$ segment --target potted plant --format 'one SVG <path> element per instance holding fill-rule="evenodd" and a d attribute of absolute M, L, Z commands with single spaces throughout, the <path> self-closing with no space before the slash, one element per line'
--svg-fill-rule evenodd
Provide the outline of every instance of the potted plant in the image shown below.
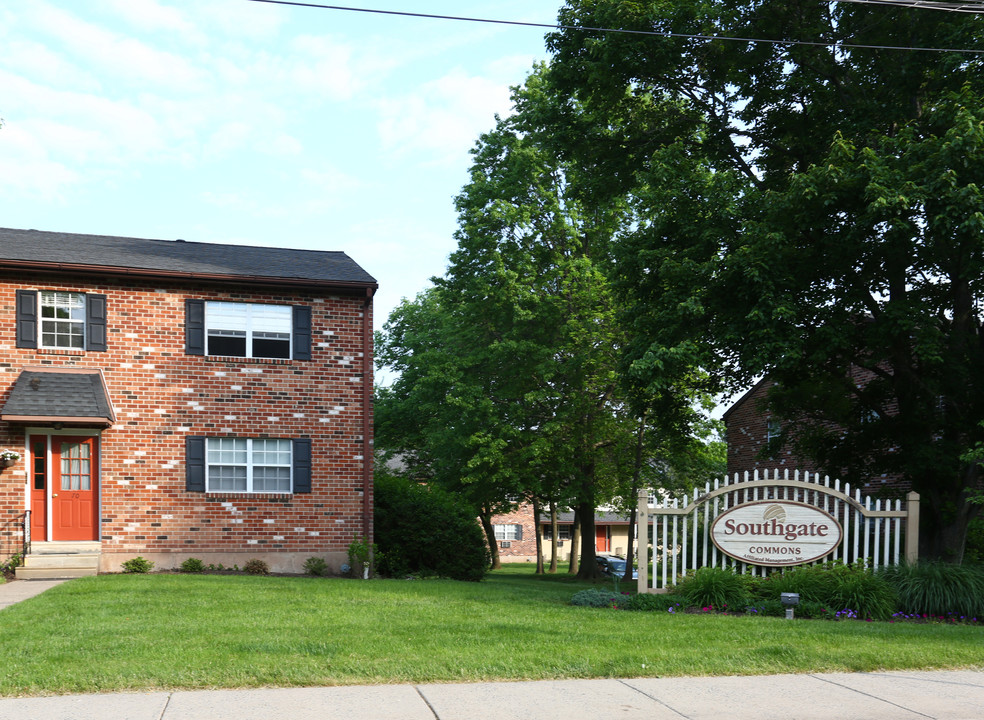
<path fill-rule="evenodd" d="M 19 452 L 12 450 L 4 450 L 0 452 L 0 467 L 7 468 L 12 466 L 18 462 L 21 456 Z"/>

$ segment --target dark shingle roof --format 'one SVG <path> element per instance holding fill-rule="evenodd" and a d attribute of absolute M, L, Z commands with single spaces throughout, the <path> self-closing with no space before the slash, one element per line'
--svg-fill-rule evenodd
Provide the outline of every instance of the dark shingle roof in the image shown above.
<path fill-rule="evenodd" d="M 339 283 L 376 286 L 375 280 L 343 252 L 306 250 L 90 235 L 0 228 L 0 265 L 4 260 L 67 266 L 91 266 L 159 272 L 163 275 L 201 275 L 310 281 L 319 284 Z"/>
<path fill-rule="evenodd" d="M 20 374 L 11 391 L 10 396 L 0 412 L 0 420 L 15 420 L 25 421 L 30 418 L 56 418 L 68 422 L 76 421 L 93 423 L 103 419 L 108 425 L 116 420 L 101 375 L 98 371 L 45 371 L 25 370 Z"/>

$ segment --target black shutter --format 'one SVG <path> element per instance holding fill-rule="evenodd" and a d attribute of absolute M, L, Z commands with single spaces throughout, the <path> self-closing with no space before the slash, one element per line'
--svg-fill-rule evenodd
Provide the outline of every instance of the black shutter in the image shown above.
<path fill-rule="evenodd" d="M 16 290 L 16 310 L 15 314 L 16 328 L 16 347 L 37 349 L 38 345 L 37 329 L 38 325 L 37 312 L 38 295 L 36 291 L 26 290 Z"/>
<path fill-rule="evenodd" d="M 205 300 L 194 300 L 188 299 L 186 303 L 186 318 L 185 322 L 186 340 L 186 354 L 197 355 L 205 355 L 205 322 L 204 318 L 205 306 Z"/>
<path fill-rule="evenodd" d="M 310 306 L 293 306 L 292 310 L 293 320 L 293 358 L 297 360 L 311 360 L 312 330 L 312 310 Z"/>
<path fill-rule="evenodd" d="M 107 300 L 105 294 L 86 294 L 85 298 L 86 314 L 86 349 L 90 351 L 107 351 Z"/>
<path fill-rule="evenodd" d="M 186 492 L 205 492 L 205 438 L 200 436 L 187 436 L 186 441 Z"/>
<path fill-rule="evenodd" d="M 523 526 L 517 523 L 516 528 L 516 541 L 523 541 Z"/>
<path fill-rule="evenodd" d="M 293 439 L 293 493 L 312 493 L 311 475 L 312 463 L 312 439 Z"/>

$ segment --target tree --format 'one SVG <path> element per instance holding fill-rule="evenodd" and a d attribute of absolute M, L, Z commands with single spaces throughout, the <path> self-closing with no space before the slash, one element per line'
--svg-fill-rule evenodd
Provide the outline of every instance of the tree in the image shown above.
<path fill-rule="evenodd" d="M 981 18 L 865 4 L 725 1 L 663 3 L 570 1 L 560 14 L 566 29 L 551 36 L 552 74 L 560 99 L 588 107 L 592 117 L 608 117 L 606 154 L 559 125 L 557 133 L 573 156 L 596 159 L 600 170 L 619 180 L 611 190 L 630 197 L 639 220 L 616 246 L 621 294 L 634 309 L 631 376 L 640 388 L 662 389 L 689 366 L 705 369 L 693 379 L 709 391 L 735 389 L 764 373 L 778 381 L 770 406 L 788 421 L 789 437 L 831 470 L 866 479 L 873 470 L 899 472 L 924 498 L 923 552 L 931 556 L 961 559 L 968 521 L 979 511 L 966 497 L 980 482 L 980 465 L 960 459 L 979 440 L 984 400 L 981 287 L 984 244 L 980 169 L 984 86 L 979 55 L 872 49 L 883 47 L 981 47 Z M 601 26 L 690 35 L 664 39 L 596 31 Z M 706 41 L 695 35 L 777 39 L 779 43 Z M 819 46 L 793 44 L 794 40 L 817 41 Z"/>

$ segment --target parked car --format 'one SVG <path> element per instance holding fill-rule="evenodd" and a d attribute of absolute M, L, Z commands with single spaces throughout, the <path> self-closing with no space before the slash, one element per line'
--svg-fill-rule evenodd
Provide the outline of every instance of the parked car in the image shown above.
<path fill-rule="evenodd" d="M 614 556 L 597 556 L 596 560 L 602 573 L 609 576 L 616 576 L 623 579 L 626 569 L 626 560 L 622 558 Z M 638 579 L 638 571 L 633 567 L 632 574 L 632 579 Z"/>

